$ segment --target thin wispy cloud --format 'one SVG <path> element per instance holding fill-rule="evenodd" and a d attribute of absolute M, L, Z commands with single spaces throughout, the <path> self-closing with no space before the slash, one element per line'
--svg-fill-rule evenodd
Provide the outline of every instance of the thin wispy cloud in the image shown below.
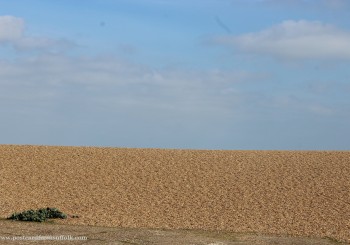
<path fill-rule="evenodd" d="M 313 59 L 330 60 L 350 60 L 350 31 L 340 29 L 334 26 L 317 21 L 313 21 L 299 20 L 301 21 L 288 20 L 258 32 L 248 33 L 237 35 L 225 36 L 217 39 L 217 43 L 228 46 L 242 52 L 259 55 L 265 55 L 277 58 L 291 60 L 302 60 Z"/>
<path fill-rule="evenodd" d="M 104 113 L 118 113 L 125 111 L 142 114 L 143 111 L 152 111 L 157 114 L 171 114 L 177 118 L 196 117 L 204 118 L 219 117 L 243 120 L 256 110 L 289 110 L 326 116 L 331 116 L 337 112 L 331 105 L 327 105 L 327 101 L 311 100 L 304 96 L 291 96 L 282 91 L 278 92 L 256 92 L 254 87 L 261 86 L 270 78 L 269 74 L 244 71 L 200 70 L 193 70 L 174 68 L 155 69 L 147 65 L 128 62 L 111 57 L 72 57 L 65 55 L 42 55 L 35 57 L 18 59 L 14 62 L 10 61 L 2 61 L 0 68 L 1 84 L 0 99 L 1 105 L 18 104 L 26 107 L 26 114 L 35 113 L 40 107 L 44 114 L 57 111 L 59 117 L 64 118 L 71 116 L 64 113 L 64 108 L 79 110 L 83 113 L 86 105 L 92 112 L 104 111 Z"/>
<path fill-rule="evenodd" d="M 123 107 L 131 109 L 146 106 L 150 109 L 164 108 L 179 113 L 183 112 L 198 113 L 216 113 L 235 106 L 232 102 L 238 102 L 242 94 L 232 92 L 241 84 L 253 80 L 264 78 L 262 74 L 242 71 L 226 72 L 218 70 L 200 71 L 190 71 L 182 69 L 154 69 L 148 66 L 127 62 L 113 58 L 94 57 L 86 58 L 71 57 L 62 55 L 46 55 L 28 59 L 24 58 L 13 62 L 2 61 L 0 69 L 3 89 L 0 94 L 3 99 L 20 100 L 35 104 L 45 99 L 47 104 L 58 103 L 63 98 L 74 100 L 74 104 L 79 103 L 79 99 L 87 100 L 93 103 L 110 108 L 114 105 L 117 109 Z M 77 94 L 71 97 L 72 91 Z"/>
<path fill-rule="evenodd" d="M 257 0 L 257 2 L 261 4 L 265 4 L 270 6 L 291 7 L 307 9 L 314 10 L 322 10 L 326 11 L 331 10 L 342 10 L 346 8 L 350 7 L 350 5 L 349 1 L 345 0 L 286 0 L 282 1 L 276 0 Z"/>

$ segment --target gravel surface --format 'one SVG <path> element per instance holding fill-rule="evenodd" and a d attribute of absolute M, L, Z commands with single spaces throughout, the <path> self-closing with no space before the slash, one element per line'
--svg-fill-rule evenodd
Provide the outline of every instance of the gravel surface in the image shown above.
<path fill-rule="evenodd" d="M 57 221 L 59 223 L 131 228 L 198 229 L 243 232 L 256 232 L 268 234 L 286 234 L 299 236 L 327 237 L 350 242 L 350 151 L 239 151 L 193 150 L 137 149 L 112 148 L 0 145 L 0 217 L 5 218 L 14 212 L 45 207 L 55 207 L 70 215 L 76 215 L 80 217 Z"/>

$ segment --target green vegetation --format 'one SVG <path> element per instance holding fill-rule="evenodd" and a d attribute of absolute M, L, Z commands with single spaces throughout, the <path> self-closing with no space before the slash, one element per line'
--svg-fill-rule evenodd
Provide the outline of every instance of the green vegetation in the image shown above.
<path fill-rule="evenodd" d="M 63 219 L 67 218 L 67 215 L 63 213 L 56 208 L 52 208 L 46 207 L 48 208 L 44 208 L 36 210 L 30 210 L 24 211 L 20 213 L 13 213 L 10 217 L 6 218 L 8 219 L 23 221 L 27 221 L 42 222 L 47 220 L 48 219 L 60 218 Z"/>

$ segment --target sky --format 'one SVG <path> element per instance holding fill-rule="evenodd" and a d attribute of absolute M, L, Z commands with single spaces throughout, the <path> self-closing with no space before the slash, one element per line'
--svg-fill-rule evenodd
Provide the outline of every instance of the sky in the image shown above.
<path fill-rule="evenodd" d="M 25 0 L 0 0 L 0 144 L 17 144 L 154 148 L 245 150 L 350 150 L 350 17 L 350 1 L 346 0 L 105 0 Z"/>

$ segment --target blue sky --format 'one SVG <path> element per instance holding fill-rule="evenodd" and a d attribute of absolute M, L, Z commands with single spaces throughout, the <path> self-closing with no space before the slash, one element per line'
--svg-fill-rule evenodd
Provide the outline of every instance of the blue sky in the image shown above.
<path fill-rule="evenodd" d="M 348 17 L 350 2 L 346 0 L 199 0 L 190 1 L 154 0 L 88 0 L 82 1 L 0 0 L 0 144 L 25 144 L 165 148 L 269 150 L 350 150 L 350 21 Z"/>

